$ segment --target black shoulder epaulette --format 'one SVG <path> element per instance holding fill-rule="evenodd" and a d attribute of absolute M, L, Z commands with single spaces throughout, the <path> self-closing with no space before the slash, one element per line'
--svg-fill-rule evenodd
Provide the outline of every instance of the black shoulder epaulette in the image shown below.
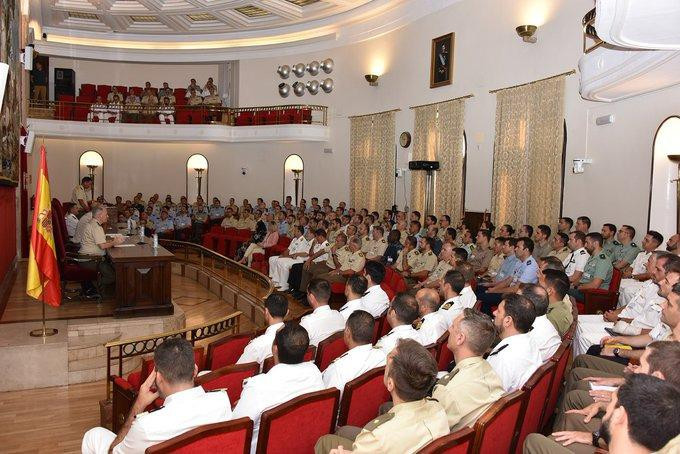
<path fill-rule="evenodd" d="M 588 253 L 584 250 L 581 250 L 580 254 L 582 255 Z"/>
<path fill-rule="evenodd" d="M 495 355 L 499 353 L 506 348 L 509 344 L 506 344 L 496 350 L 492 352 L 488 355 L 490 357 Z"/>
<path fill-rule="evenodd" d="M 155 408 L 148 411 L 147 413 L 151 413 L 155 412 L 164 408 L 164 406 L 160 406 L 162 407 Z"/>

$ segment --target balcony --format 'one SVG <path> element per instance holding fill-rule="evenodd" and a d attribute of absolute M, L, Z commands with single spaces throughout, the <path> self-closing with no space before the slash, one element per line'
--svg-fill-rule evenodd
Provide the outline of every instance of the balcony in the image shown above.
<path fill-rule="evenodd" d="M 217 106 L 173 106 L 174 124 L 161 124 L 157 107 L 135 106 L 116 107 L 69 101 L 31 101 L 29 107 L 29 130 L 39 136 L 48 137 L 91 138 L 117 140 L 166 141 L 262 142 L 275 141 L 305 141 L 324 142 L 329 140 L 330 135 L 327 123 L 327 107 L 311 105 L 288 105 L 233 108 Z"/>

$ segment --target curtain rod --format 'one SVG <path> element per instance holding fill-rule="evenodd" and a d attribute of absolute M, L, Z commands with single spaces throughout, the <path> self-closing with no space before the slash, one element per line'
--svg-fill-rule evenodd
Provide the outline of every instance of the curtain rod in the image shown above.
<path fill-rule="evenodd" d="M 529 82 L 508 87 L 496 89 L 494 90 L 490 90 L 489 93 L 496 93 L 501 91 L 519 87 L 536 83 L 544 81 L 562 76 L 567 76 L 575 74 L 575 69 L 551 76 L 536 80 Z"/>
<path fill-rule="evenodd" d="M 366 114 L 356 115 L 346 117 L 351 119 L 356 118 L 377 115 L 393 112 L 401 111 L 401 109 L 400 108 L 397 108 L 393 109 L 384 111 Z"/>
<path fill-rule="evenodd" d="M 441 101 L 434 102 L 426 104 L 411 106 L 410 109 L 414 109 L 416 108 L 429 106 L 442 103 L 458 100 L 471 98 L 474 97 L 474 94 L 468 94 L 466 95 Z"/>

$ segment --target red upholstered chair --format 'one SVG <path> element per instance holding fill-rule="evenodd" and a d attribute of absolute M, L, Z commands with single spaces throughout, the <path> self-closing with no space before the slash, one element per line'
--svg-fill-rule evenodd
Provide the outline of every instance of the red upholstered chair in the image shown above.
<path fill-rule="evenodd" d="M 316 346 L 310 346 L 307 350 L 303 358 L 304 362 L 309 362 L 314 361 L 316 352 Z M 262 367 L 262 373 L 267 373 L 274 365 L 274 357 L 269 357 L 264 360 Z"/>
<path fill-rule="evenodd" d="M 195 379 L 195 385 L 203 387 L 205 391 L 209 391 L 217 389 L 226 389 L 229 397 L 232 409 L 240 398 L 244 380 L 259 373 L 260 365 L 255 362 L 243 364 L 237 364 L 223 367 L 203 375 Z"/>
<path fill-rule="evenodd" d="M 380 286 L 386 293 L 390 301 L 394 300 L 393 299 L 396 295 L 395 291 L 383 280 L 383 281 L 380 285 Z"/>
<path fill-rule="evenodd" d="M 133 405 L 137 395 L 136 389 L 128 381 L 121 377 L 116 376 L 112 376 L 112 429 L 117 433 L 123 425 Z"/>
<path fill-rule="evenodd" d="M 245 417 L 229 421 L 200 426 L 176 437 L 156 445 L 149 447 L 145 450 L 145 454 L 199 454 L 212 452 L 236 453 L 249 454 L 253 429 L 253 421 L 249 418 Z"/>
<path fill-rule="evenodd" d="M 180 98 L 185 99 L 186 95 L 186 88 L 175 88 L 173 91 L 173 93 L 176 99 L 176 101 L 180 99 Z"/>
<path fill-rule="evenodd" d="M 129 92 L 141 97 L 142 93 L 143 93 L 143 89 L 142 87 L 134 86 L 133 87 L 129 87 Z"/>
<path fill-rule="evenodd" d="M 178 103 L 178 106 L 175 111 L 176 123 L 179 124 L 189 124 L 191 120 L 190 117 L 190 111 L 185 108 L 181 108 Z"/>
<path fill-rule="evenodd" d="M 330 364 L 334 360 L 340 356 L 348 350 L 347 346 L 344 341 L 344 331 L 339 331 L 319 343 L 318 345 L 315 362 L 320 371 L 324 371 Z"/>
<path fill-rule="evenodd" d="M 263 274 L 268 275 L 268 261 L 266 258 L 265 254 L 259 253 L 255 253 L 252 255 L 252 259 L 250 267 L 251 268 Z"/>
<path fill-rule="evenodd" d="M 212 225 L 209 231 L 203 235 L 202 241 L 202 245 L 207 248 L 212 250 L 216 250 L 217 238 L 224 233 L 224 229 L 219 225 Z"/>
<path fill-rule="evenodd" d="M 473 446 L 473 452 L 481 454 L 493 454 L 513 452 L 526 405 L 527 395 L 524 391 L 517 391 L 501 398 L 488 409 L 477 421 L 474 426 L 475 434 L 475 440 Z"/>
<path fill-rule="evenodd" d="M 88 100 L 83 99 L 80 95 L 76 100 L 76 104 L 73 110 L 73 120 L 78 121 L 87 121 L 87 116 L 90 110 L 90 104 L 94 101 L 90 99 L 92 98 L 88 98 Z"/>
<path fill-rule="evenodd" d="M 390 332 L 392 328 L 386 318 L 386 314 L 389 309 L 389 307 L 385 312 L 383 316 L 384 318 L 383 322 L 381 325 L 380 332 L 378 338 L 379 339 Z"/>
<path fill-rule="evenodd" d="M 572 351 L 570 340 L 564 340 L 550 361 L 556 363 L 556 367 L 551 385 L 550 390 L 541 422 L 541 427 L 546 427 L 554 413 L 562 386 L 566 369 L 570 359 Z"/>
<path fill-rule="evenodd" d="M 119 85 L 114 87 L 121 93 L 127 98 L 128 88 L 127 86 L 123 86 Z"/>
<path fill-rule="evenodd" d="M 522 389 L 528 394 L 526 409 L 521 423 L 519 435 L 515 450 L 516 453 L 522 453 L 524 441 L 528 434 L 540 431 L 540 426 L 552 382 L 555 369 L 555 362 L 549 361 L 538 368 L 525 384 Z"/>
<path fill-rule="evenodd" d="M 467 454 L 470 450 L 474 439 L 475 431 L 468 427 L 467 427 L 442 437 L 436 439 L 419 451 L 419 454 Z"/>
<path fill-rule="evenodd" d="M 608 310 L 615 309 L 619 298 L 619 291 L 622 274 L 618 269 L 614 268 L 608 290 L 600 289 L 593 289 L 583 290 L 584 300 L 577 302 L 578 312 L 582 314 L 592 314 L 603 313 Z"/>
<path fill-rule="evenodd" d="M 324 390 L 305 394 L 262 413 L 256 450 L 257 454 L 272 454 L 309 453 L 314 451 L 314 447 L 317 441 L 322 435 L 334 433 L 340 391 L 334 388 Z"/>
<path fill-rule="evenodd" d="M 102 100 L 106 103 L 108 95 L 111 91 L 111 86 L 109 85 L 98 85 L 97 88 L 97 96 L 101 96 Z"/>
<path fill-rule="evenodd" d="M 207 369 L 214 371 L 223 367 L 235 364 L 238 359 L 242 354 L 245 347 L 254 336 L 250 333 L 240 334 L 229 335 L 208 344 L 206 365 Z"/>
<path fill-rule="evenodd" d="M 346 384 L 343 392 L 338 421 L 338 426 L 350 425 L 362 427 L 377 415 L 379 407 L 384 403 L 389 401 L 391 397 L 383 382 L 384 367 L 379 367 L 371 370 L 354 379 Z"/>
<path fill-rule="evenodd" d="M 79 95 L 83 95 L 94 96 L 96 95 L 96 86 L 93 84 L 81 84 L 80 90 L 79 91 Z"/>
<path fill-rule="evenodd" d="M 449 349 L 447 345 L 448 340 L 449 336 L 449 332 L 445 331 L 436 342 L 437 350 L 437 354 L 436 358 L 438 365 L 438 370 L 442 371 L 447 370 L 448 366 L 453 360 L 453 353 Z"/>

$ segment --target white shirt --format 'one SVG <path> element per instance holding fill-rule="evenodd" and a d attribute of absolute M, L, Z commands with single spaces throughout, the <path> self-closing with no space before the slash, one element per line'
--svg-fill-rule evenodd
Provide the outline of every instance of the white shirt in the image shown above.
<path fill-rule="evenodd" d="M 540 357 L 542 362 L 548 361 L 558 349 L 561 342 L 561 338 L 554 326 L 547 317 L 545 314 L 536 318 L 532 326 L 532 330 L 528 334 L 534 344 L 535 344 L 539 351 Z"/>
<path fill-rule="evenodd" d="M 311 314 L 301 317 L 300 326 L 304 327 L 308 332 L 310 341 L 310 345 L 317 346 L 319 342 L 323 341 L 336 332 L 344 330 L 345 326 L 345 320 L 341 314 L 336 310 L 332 310 L 328 305 L 318 306 Z"/>
<path fill-rule="evenodd" d="M 89 211 L 82 216 L 78 221 L 72 240 L 75 243 L 80 243 L 82 240 L 82 236 L 84 232 L 86 226 L 92 218 L 92 213 L 93 212 Z"/>
<path fill-rule="evenodd" d="M 359 310 L 364 310 L 362 303 L 362 299 L 360 298 L 349 301 L 338 310 L 344 319 L 346 321 L 353 312 Z"/>
<path fill-rule="evenodd" d="M 346 383 L 375 368 L 386 365 L 386 357 L 382 350 L 375 348 L 370 344 L 357 346 L 353 348 L 334 360 L 322 374 L 323 381 L 326 388 L 334 387 L 340 390 L 342 396 Z"/>
<path fill-rule="evenodd" d="M 68 236 L 72 238 L 75 236 L 76 228 L 78 223 L 78 219 L 76 215 L 70 213 L 65 216 L 65 221 L 67 229 Z"/>
<path fill-rule="evenodd" d="M 425 346 L 436 343 L 436 342 L 444 333 L 448 329 L 447 318 L 438 312 L 435 312 L 424 315 L 421 319 L 422 323 L 418 331 L 418 342 Z"/>
<path fill-rule="evenodd" d="M 375 347 L 381 349 L 386 356 L 393 350 L 396 345 L 398 340 L 404 338 L 419 341 L 418 331 L 413 328 L 409 323 L 405 325 L 399 325 L 395 327 L 387 334 L 382 337 L 376 342 Z"/>
<path fill-rule="evenodd" d="M 469 285 L 465 285 L 460 294 L 461 302 L 463 304 L 463 308 L 471 308 L 475 305 L 477 301 L 477 297 L 473 289 Z"/>
<path fill-rule="evenodd" d="M 385 291 L 381 287 L 380 285 L 373 285 L 367 289 L 366 293 L 361 300 L 363 308 L 375 318 L 380 317 L 389 306 L 389 299 Z"/>
<path fill-rule="evenodd" d="M 322 250 L 327 251 L 329 248 L 329 244 L 326 240 L 322 243 L 315 243 L 311 253 L 315 254 Z M 320 255 L 312 261 L 315 263 L 321 263 L 327 260 L 328 258 L 328 254 L 326 251 L 325 253 Z"/>
<path fill-rule="evenodd" d="M 586 264 L 590 256 L 584 247 L 572 252 L 563 262 L 565 269 L 565 273 L 570 277 L 577 271 L 583 272 Z"/>
<path fill-rule="evenodd" d="M 233 419 L 248 417 L 252 420 L 254 424 L 251 447 L 251 454 L 256 451 L 261 414 L 266 410 L 273 408 L 303 394 L 319 391 L 325 388 L 320 371 L 312 362 L 304 362 L 299 364 L 278 364 L 265 374 L 259 374 L 244 380 L 241 397 L 233 411 Z"/>
<path fill-rule="evenodd" d="M 646 266 L 650 256 L 652 252 L 648 252 L 643 250 L 638 254 L 631 265 L 632 269 L 632 274 L 635 275 L 642 274 L 647 272 L 647 268 Z"/>
<path fill-rule="evenodd" d="M 252 362 L 257 362 L 261 366 L 265 359 L 272 356 L 272 346 L 276 333 L 284 325 L 283 321 L 269 326 L 263 334 L 251 340 L 246 346 L 242 354 L 235 364 L 242 364 Z"/>
<path fill-rule="evenodd" d="M 301 236 L 292 240 L 288 248 L 289 254 L 306 253 L 310 250 L 310 244 L 308 240 L 302 235 Z"/>
<path fill-rule="evenodd" d="M 493 350 L 486 359 L 501 379 L 504 390 L 508 393 L 513 392 L 521 388 L 531 376 L 542 364 L 538 348 L 535 345 L 531 340 L 528 334 L 518 334 L 503 339 Z"/>
<path fill-rule="evenodd" d="M 148 447 L 170 439 L 183 433 L 200 426 L 230 420 L 232 416 L 230 401 L 226 391 L 206 392 L 200 386 L 172 394 L 165 399 L 163 407 L 153 412 L 144 412 L 137 415 L 129 431 L 121 443 L 115 446 L 113 454 L 134 453 L 142 453 Z"/>
<path fill-rule="evenodd" d="M 660 321 L 649 333 L 649 335 L 652 339 L 652 341 L 656 341 L 665 340 L 673 333 L 669 326 L 664 323 Z"/>
<path fill-rule="evenodd" d="M 462 312 L 465 307 L 463 303 L 462 297 L 459 295 L 445 301 L 440 307 L 438 311 L 437 311 L 448 326 L 450 326 L 455 318 Z"/>
<path fill-rule="evenodd" d="M 658 295 L 659 287 L 650 279 L 642 283 L 642 287 L 639 287 L 629 302 L 623 309 L 619 315 L 620 318 L 629 318 L 633 319 L 643 314 L 649 303 L 653 303 L 656 299 L 660 300 L 664 299 Z"/>

